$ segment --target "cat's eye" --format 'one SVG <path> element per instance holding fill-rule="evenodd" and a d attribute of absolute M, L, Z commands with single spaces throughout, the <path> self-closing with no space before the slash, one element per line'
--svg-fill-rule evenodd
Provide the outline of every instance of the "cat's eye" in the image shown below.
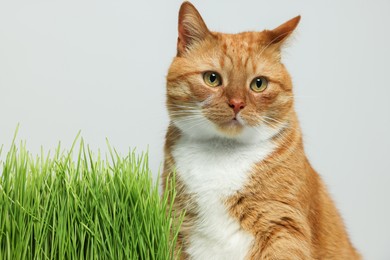
<path fill-rule="evenodd" d="M 220 75 L 218 73 L 211 71 L 207 71 L 209 72 L 205 72 L 203 75 L 204 82 L 209 86 L 212 87 L 216 87 L 221 85 L 222 84 L 222 80 Z"/>
<path fill-rule="evenodd" d="M 253 91 L 258 93 L 262 92 L 267 88 L 268 84 L 268 82 L 266 78 L 262 77 L 257 77 L 251 82 L 250 87 Z"/>

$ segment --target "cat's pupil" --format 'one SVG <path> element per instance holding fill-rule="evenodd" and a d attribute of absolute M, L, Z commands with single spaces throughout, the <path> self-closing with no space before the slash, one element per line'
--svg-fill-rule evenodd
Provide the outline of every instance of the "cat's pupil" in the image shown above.
<path fill-rule="evenodd" d="M 256 81 L 256 85 L 259 89 L 262 85 L 262 79 L 259 79 L 259 77 Z"/>
<path fill-rule="evenodd" d="M 215 82 L 215 81 L 217 78 L 216 74 L 214 73 L 213 72 L 210 76 L 210 81 L 211 83 Z"/>

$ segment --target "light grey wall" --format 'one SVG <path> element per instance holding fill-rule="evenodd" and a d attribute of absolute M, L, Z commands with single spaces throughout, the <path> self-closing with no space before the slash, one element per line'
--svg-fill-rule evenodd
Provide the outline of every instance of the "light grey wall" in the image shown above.
<path fill-rule="evenodd" d="M 45 148 L 53 148 L 60 139 L 65 147 L 69 147 L 79 129 L 92 149 L 105 148 L 105 136 L 123 154 L 132 146 L 144 151 L 149 145 L 151 166 L 156 172 L 162 160 L 163 137 L 168 121 L 164 106 L 165 77 L 168 66 L 175 53 L 177 12 L 181 1 L 48 1 L 12 1 L 0 0 L 0 142 L 8 147 L 17 123 L 21 124 L 19 139 L 25 139 L 30 150 L 37 154 L 42 144 Z M 385 0 L 367 1 L 291 1 L 287 0 L 267 1 L 194 1 L 211 29 L 227 32 L 238 32 L 244 30 L 260 30 L 274 27 L 301 13 L 302 20 L 294 41 L 285 53 L 284 60 L 292 75 L 295 85 L 296 105 L 305 137 L 306 150 L 313 165 L 323 176 L 343 215 L 353 241 L 367 259 L 390 259 L 390 136 L 389 68 L 390 54 L 390 2 Z"/>

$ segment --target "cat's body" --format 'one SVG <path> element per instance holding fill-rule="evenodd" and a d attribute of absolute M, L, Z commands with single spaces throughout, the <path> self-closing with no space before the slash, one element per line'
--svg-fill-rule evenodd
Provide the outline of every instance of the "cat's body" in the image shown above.
<path fill-rule="evenodd" d="M 298 17 L 271 31 L 231 35 L 209 32 L 199 14 L 191 4 L 184 2 L 179 15 L 179 30 L 178 53 L 168 73 L 167 84 L 168 110 L 172 119 L 166 135 L 164 177 L 168 179 L 175 170 L 177 196 L 173 206 L 178 215 L 184 210 L 185 214 L 178 241 L 182 259 L 359 259 L 348 238 L 342 221 L 322 182 L 307 160 L 304 153 L 300 129 L 293 107 L 290 77 L 280 61 L 280 45 L 298 24 Z"/>

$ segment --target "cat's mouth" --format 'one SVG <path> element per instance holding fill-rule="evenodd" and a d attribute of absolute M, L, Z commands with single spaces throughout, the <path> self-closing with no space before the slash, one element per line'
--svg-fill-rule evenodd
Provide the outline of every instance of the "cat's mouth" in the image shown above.
<path fill-rule="evenodd" d="M 238 135 L 239 134 L 240 134 L 244 127 L 244 125 L 241 121 L 240 123 L 241 120 L 236 117 L 234 117 L 229 120 L 222 123 L 223 124 L 218 124 L 218 126 L 219 130 L 228 136 L 229 136 L 233 137 Z"/>
<path fill-rule="evenodd" d="M 242 121 L 242 119 L 241 119 L 236 115 L 232 117 L 231 117 L 230 121 L 228 118 L 228 121 L 223 124 L 224 125 L 228 127 L 230 126 L 231 127 L 243 127 L 244 125 Z"/>
<path fill-rule="evenodd" d="M 228 123 L 233 124 L 241 125 L 242 127 L 242 123 L 235 117 Z"/>

